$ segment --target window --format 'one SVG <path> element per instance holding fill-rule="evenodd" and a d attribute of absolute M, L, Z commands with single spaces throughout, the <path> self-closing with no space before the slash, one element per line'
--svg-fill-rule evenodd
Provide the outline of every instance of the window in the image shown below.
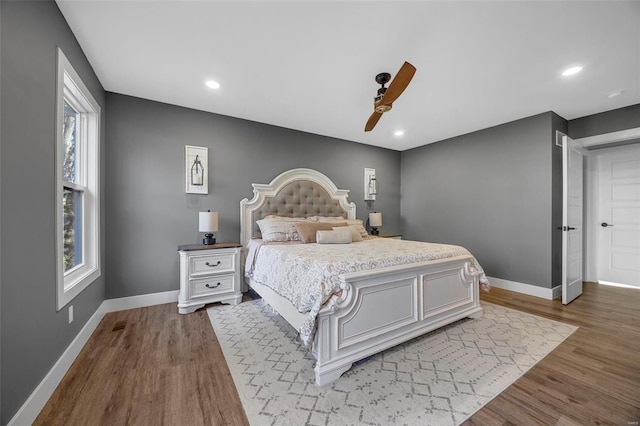
<path fill-rule="evenodd" d="M 99 165 L 100 108 L 61 50 L 58 49 L 56 154 L 56 229 L 57 251 L 57 309 L 60 310 L 78 294 L 100 276 L 100 264 L 99 179 L 100 172 Z"/>

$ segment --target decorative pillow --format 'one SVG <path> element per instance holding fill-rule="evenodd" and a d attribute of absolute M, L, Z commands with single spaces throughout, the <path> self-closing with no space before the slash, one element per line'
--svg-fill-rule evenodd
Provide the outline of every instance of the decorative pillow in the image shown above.
<path fill-rule="evenodd" d="M 316 232 L 320 230 L 333 230 L 333 226 L 347 226 L 347 222 L 333 222 L 329 223 L 313 222 L 299 222 L 294 224 L 301 241 L 306 244 L 307 243 L 316 243 Z"/>
<path fill-rule="evenodd" d="M 348 220 L 347 223 L 349 226 L 353 226 L 360 234 L 363 237 L 369 236 L 365 228 L 361 219 L 356 219 L 354 220 Z"/>
<path fill-rule="evenodd" d="M 292 218 L 269 218 L 256 221 L 260 229 L 263 241 L 270 242 L 279 241 L 277 242 L 286 241 L 300 241 L 301 239 L 295 227 L 295 224 L 304 222 L 304 219 Z"/>
<path fill-rule="evenodd" d="M 351 241 L 354 242 L 359 242 L 363 241 L 363 238 L 358 230 L 355 226 L 348 225 L 344 227 L 334 227 L 333 230 L 341 230 L 345 228 L 349 228 L 351 235 Z"/>
<path fill-rule="evenodd" d="M 348 227 L 339 227 L 332 230 L 318 230 L 316 233 L 316 239 L 318 244 L 349 244 L 352 242 L 351 231 Z"/>
<path fill-rule="evenodd" d="M 313 216 L 308 218 L 308 219 L 319 222 L 330 222 L 341 221 L 345 221 L 344 217 L 340 216 L 332 217 L 334 216 Z"/>

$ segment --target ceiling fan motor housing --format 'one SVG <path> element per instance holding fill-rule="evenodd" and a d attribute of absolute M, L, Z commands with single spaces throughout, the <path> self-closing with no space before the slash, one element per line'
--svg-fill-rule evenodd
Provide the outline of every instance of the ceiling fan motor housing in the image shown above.
<path fill-rule="evenodd" d="M 378 88 L 377 94 L 374 98 L 374 102 L 376 102 L 376 103 L 381 101 L 387 89 L 388 88 L 383 87 L 379 89 Z"/>
<path fill-rule="evenodd" d="M 381 101 L 387 89 L 384 85 L 390 81 L 391 77 L 390 73 L 381 73 L 375 76 L 375 81 L 383 86 L 377 90 L 377 94 L 374 98 L 374 102 L 377 104 Z M 378 105 L 374 106 L 374 110 L 379 113 L 383 113 L 389 111 L 392 107 L 389 105 Z"/>
<path fill-rule="evenodd" d="M 383 85 L 383 86 L 390 81 L 391 77 L 390 73 L 381 73 L 377 75 L 376 74 L 375 80 L 377 83 Z"/>

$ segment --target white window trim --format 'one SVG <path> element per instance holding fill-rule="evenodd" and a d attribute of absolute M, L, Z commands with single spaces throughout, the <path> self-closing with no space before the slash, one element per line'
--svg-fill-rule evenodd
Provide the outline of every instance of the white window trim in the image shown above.
<path fill-rule="evenodd" d="M 57 310 L 60 310 L 101 275 L 100 246 L 100 124 L 101 108 L 82 81 L 62 51 L 58 47 L 57 58 L 56 171 L 56 255 L 57 278 L 56 282 Z M 81 176 L 79 188 L 85 191 L 83 199 L 83 230 L 82 235 L 83 263 L 64 273 L 63 202 L 63 184 L 73 186 L 63 182 L 62 175 L 63 149 L 64 142 L 63 131 L 63 107 L 65 95 L 73 107 L 91 111 L 90 113 L 82 113 L 78 130 L 82 140 L 94 140 L 86 145 L 86 149 L 80 149 L 79 154 L 82 158 L 79 164 L 91 164 L 90 170 L 83 166 L 77 172 Z"/>

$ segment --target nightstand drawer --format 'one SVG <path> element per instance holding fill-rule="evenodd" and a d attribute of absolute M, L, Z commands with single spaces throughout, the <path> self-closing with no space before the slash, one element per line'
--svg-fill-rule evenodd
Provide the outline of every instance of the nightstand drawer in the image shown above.
<path fill-rule="evenodd" d="M 190 262 L 189 269 L 190 273 L 189 278 L 197 277 L 205 275 L 225 273 L 233 273 L 236 269 L 236 256 L 234 252 L 229 252 L 225 253 L 210 253 L 200 256 L 191 256 L 189 260 Z"/>
<path fill-rule="evenodd" d="M 210 245 L 192 244 L 177 246 L 180 259 L 180 289 L 177 306 L 179 314 L 187 314 L 205 306 L 206 304 L 218 302 L 232 304 L 239 304 L 242 300 L 241 286 L 242 282 L 240 271 L 240 258 L 242 246 L 238 243 L 232 242 L 224 242 Z"/>
<path fill-rule="evenodd" d="M 235 282 L 235 274 L 229 274 L 227 275 L 219 275 L 206 278 L 202 278 L 191 280 L 189 282 L 191 297 L 208 296 L 208 295 L 226 292 L 233 291 Z"/>

